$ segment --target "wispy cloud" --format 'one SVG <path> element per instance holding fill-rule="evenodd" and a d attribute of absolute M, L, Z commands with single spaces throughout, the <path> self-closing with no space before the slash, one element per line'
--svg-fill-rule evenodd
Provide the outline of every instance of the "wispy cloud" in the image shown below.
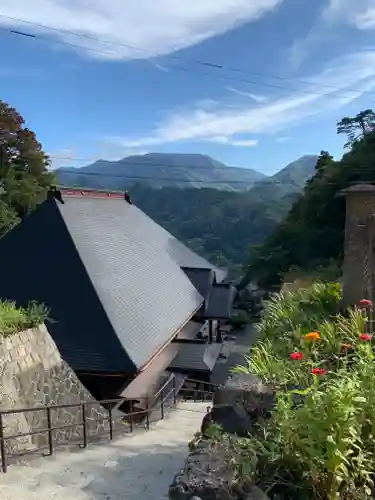
<path fill-rule="evenodd" d="M 375 29 L 375 0 L 329 0 L 327 5 L 323 12 L 322 16 L 324 21 L 332 23 L 345 23 L 354 26 L 359 29 Z"/>
<path fill-rule="evenodd" d="M 318 13 L 317 17 L 311 28 L 305 36 L 295 41 L 290 50 L 290 56 L 289 61 L 296 70 L 301 64 L 311 53 L 324 45 L 333 44 L 340 35 L 340 26 L 349 26 L 361 30 L 375 29 L 375 0 L 327 0 L 323 8 Z"/>
<path fill-rule="evenodd" d="M 68 31 L 107 41 L 111 43 L 101 43 L 92 39 L 81 39 L 65 33 L 27 26 L 27 31 L 38 31 L 46 35 L 65 41 L 82 45 L 82 51 L 91 57 L 121 59 L 144 59 L 167 54 L 188 47 L 225 32 L 247 22 L 256 20 L 277 7 L 284 0 L 206 0 L 202 1 L 184 0 L 90 0 L 32 0 L 1 0 L 0 14 Z M 17 22 L 1 17 L 0 23 L 4 25 L 19 26 Z M 90 49 L 98 50 L 102 53 L 90 51 Z"/>
<path fill-rule="evenodd" d="M 226 87 L 226 89 L 230 92 L 238 95 L 243 97 L 247 97 L 255 101 L 255 102 L 262 103 L 266 102 L 268 99 L 266 96 L 257 94 L 250 93 L 245 91 L 239 90 L 233 87 Z"/>
<path fill-rule="evenodd" d="M 281 143 L 288 141 L 290 138 L 286 136 L 281 136 L 283 137 L 277 137 L 275 140 L 276 142 Z"/>
<path fill-rule="evenodd" d="M 194 106 L 189 110 L 171 113 L 164 121 L 160 123 L 147 135 L 136 138 L 127 137 L 123 138 L 116 138 L 115 141 L 125 147 L 137 148 L 181 141 L 211 140 L 220 137 L 219 141 L 223 141 L 222 136 L 236 140 L 236 134 L 273 134 L 303 121 L 309 117 L 326 113 L 344 106 L 350 103 L 375 87 L 375 51 L 367 51 L 350 55 L 330 62 L 325 69 L 318 74 L 307 77 L 311 84 L 305 87 L 304 92 L 295 93 L 283 98 L 277 99 L 261 106 L 247 107 L 242 104 L 238 108 L 228 107 L 227 102 L 210 111 Z M 362 90 L 354 91 L 349 89 L 354 86 L 358 86 Z M 316 90 L 323 87 L 321 94 Z"/>
<path fill-rule="evenodd" d="M 257 145 L 259 141 L 256 139 L 237 139 L 233 136 L 229 136 L 221 135 L 221 136 L 206 137 L 205 141 L 219 144 L 228 145 L 236 147 L 253 147 Z"/>

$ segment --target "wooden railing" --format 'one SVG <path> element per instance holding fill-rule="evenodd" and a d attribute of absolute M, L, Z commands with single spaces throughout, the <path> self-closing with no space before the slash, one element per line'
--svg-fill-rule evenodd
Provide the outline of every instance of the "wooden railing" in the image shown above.
<path fill-rule="evenodd" d="M 96 422 L 108 421 L 108 434 L 109 440 L 113 439 L 114 430 L 113 425 L 113 408 L 118 407 L 125 403 L 130 404 L 130 411 L 123 416 L 129 424 L 129 430 L 133 433 L 136 417 L 144 423 L 146 429 L 150 430 L 150 415 L 160 408 L 160 419 L 164 419 L 166 407 L 172 407 L 176 405 L 178 399 L 187 399 L 195 401 L 212 401 L 216 385 L 196 380 L 189 379 L 185 381 L 205 385 L 205 390 L 194 388 L 176 388 L 176 376 L 173 373 L 152 398 L 152 405 L 148 404 L 149 398 L 142 397 L 134 399 L 145 401 L 145 409 L 138 411 L 134 411 L 132 402 L 125 398 L 120 398 L 67 404 L 5 410 L 0 410 L 0 448 L 1 468 L 4 474 L 8 470 L 8 460 L 12 454 L 7 451 L 5 443 L 9 440 L 44 434 L 48 435 L 48 455 L 53 455 L 55 448 L 59 443 L 53 440 L 53 431 L 63 430 L 82 426 L 82 443 L 78 444 L 83 448 L 87 447 L 89 442 L 87 410 L 94 405 L 99 405 L 108 411 L 108 416 L 95 419 Z M 5 424 L 4 417 L 13 414 L 35 413 L 38 412 L 45 412 L 47 426 L 44 428 L 5 436 Z M 53 410 L 79 408 L 82 417 L 79 422 L 63 425 L 52 426 L 52 419 Z M 171 398 L 172 406 L 167 404 Z"/>

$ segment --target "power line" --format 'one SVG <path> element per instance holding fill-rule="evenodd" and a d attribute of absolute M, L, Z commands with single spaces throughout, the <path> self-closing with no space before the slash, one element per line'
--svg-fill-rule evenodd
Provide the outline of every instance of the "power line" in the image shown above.
<path fill-rule="evenodd" d="M 134 180 L 151 180 L 163 182 L 193 183 L 212 184 L 226 184 L 230 183 L 247 184 L 255 184 L 266 183 L 275 184 L 271 180 L 261 179 L 259 181 L 255 180 L 215 180 L 185 179 L 181 179 L 168 177 L 164 177 L 160 178 L 153 176 L 138 176 L 122 174 L 114 174 L 94 172 L 81 172 L 77 168 L 78 172 L 66 171 L 64 169 L 57 172 L 57 174 L 65 175 L 86 176 L 102 177 L 107 178 L 118 178 Z"/>
<path fill-rule="evenodd" d="M 154 167 L 171 169 L 176 168 L 184 168 L 202 170 L 215 168 L 216 170 L 225 171 L 225 172 L 231 169 L 236 169 L 247 170 L 247 167 L 234 166 L 230 165 L 230 166 L 223 165 L 222 167 L 218 166 L 202 165 L 200 166 L 195 164 L 191 165 L 188 163 L 172 165 L 169 165 L 165 163 L 160 163 L 152 161 L 148 162 L 133 161 L 129 162 L 128 159 L 130 157 L 119 160 L 110 160 L 87 158 L 63 157 L 55 156 L 51 156 L 47 154 L 48 158 L 54 160 L 59 160 L 79 162 L 90 162 L 94 163 L 99 162 L 114 163 L 117 165 L 124 165 L 140 167 Z M 65 165 L 62 167 L 57 168 L 85 168 L 83 167 L 78 167 Z"/>
<path fill-rule="evenodd" d="M 219 70 L 224 70 L 237 73 L 247 74 L 274 79 L 310 85 L 317 85 L 316 82 L 307 80 L 283 77 L 283 76 L 252 71 L 242 68 L 234 67 L 215 62 L 189 58 L 175 54 L 167 54 L 157 53 L 157 55 L 152 57 L 168 58 L 199 65 Z M 10 16 L 0 14 L 1 18 L 56 32 L 73 36 L 117 47 L 121 47 L 151 55 L 151 51 L 132 44 L 107 40 L 85 34 L 63 29 Z M 109 53 L 98 51 L 85 46 L 81 46 L 64 42 L 59 42 L 73 47 L 102 53 L 108 55 L 113 55 Z M 375 96 L 375 91 L 363 89 L 350 88 L 351 91 L 371 94 Z M 38 36 L 15 31 L 16 30 L 8 30 L 12 33 L 33 38 L 37 38 Z M 320 87 L 330 88 L 334 90 L 341 90 L 341 88 L 332 85 L 319 83 Z M 248 82 L 245 80 L 237 80 L 242 81 Z"/>
<path fill-rule="evenodd" d="M 174 70 L 211 77 L 213 76 L 225 81 L 245 83 L 258 86 L 298 92 L 310 95 L 326 96 L 332 98 L 347 99 L 351 99 L 354 97 L 347 95 L 327 92 L 327 93 L 285 86 L 266 82 L 262 82 L 241 78 L 237 78 L 210 72 L 206 72 L 191 68 L 162 63 L 164 67 Z M 23 22 L 34 26 L 59 32 L 104 43 L 131 48 L 132 46 L 128 46 L 124 44 L 101 40 L 97 38 L 60 29 L 34 23 L 20 19 L 8 17 L 0 14 L 0 17 L 12 19 L 19 22 Z M 75 44 L 68 42 L 54 39 L 51 43 L 55 43 L 82 50 L 86 50 L 108 56 L 113 57 L 113 53 L 107 52 L 89 47 Z M 218 65 L 214 63 L 192 60 L 195 64 L 199 64 L 208 67 L 245 73 L 256 74 L 263 77 L 268 75 L 260 73 L 249 72 L 243 69 L 228 68 L 222 65 Z M 30 34 L 10 29 L 0 28 L 0 30 L 13 34 L 47 42 L 51 42 L 49 38 L 44 37 L 40 35 Z M 349 91 L 356 92 L 375 94 L 374 92 L 363 89 L 349 89 Z M 180 60 L 186 60 L 177 56 L 167 55 L 168 58 L 177 58 Z M 289 79 L 282 77 L 271 76 L 275 78 L 287 81 Z M 327 86 L 338 91 L 343 90 L 333 86 Z M 136 50 L 145 50 L 139 49 L 133 47 Z M 312 81 L 308 84 L 314 84 Z"/>

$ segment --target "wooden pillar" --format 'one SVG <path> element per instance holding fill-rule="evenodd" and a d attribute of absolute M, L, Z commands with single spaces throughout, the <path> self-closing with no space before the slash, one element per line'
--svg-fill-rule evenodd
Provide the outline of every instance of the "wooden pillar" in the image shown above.
<path fill-rule="evenodd" d="M 359 184 L 342 191 L 346 198 L 345 243 L 344 261 L 343 270 L 343 298 L 342 302 L 344 306 L 352 305 L 357 303 L 362 299 L 368 299 L 374 301 L 375 297 L 374 290 L 374 271 L 375 257 L 374 252 L 375 246 L 374 242 L 375 208 L 375 186 L 367 184 Z"/>
<path fill-rule="evenodd" d="M 213 326 L 211 318 L 209 321 L 209 343 L 211 344 L 213 341 Z"/>
<path fill-rule="evenodd" d="M 216 341 L 217 343 L 221 343 L 222 341 L 222 339 L 220 327 L 220 321 L 217 321 L 216 332 Z"/>

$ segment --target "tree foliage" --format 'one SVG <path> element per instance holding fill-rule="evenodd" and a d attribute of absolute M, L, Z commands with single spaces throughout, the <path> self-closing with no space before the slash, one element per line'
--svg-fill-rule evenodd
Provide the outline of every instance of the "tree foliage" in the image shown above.
<path fill-rule="evenodd" d="M 49 161 L 33 131 L 25 127 L 24 119 L 16 110 L 0 99 L 0 235 L 7 231 L 17 223 L 21 217 L 27 214 L 45 199 L 48 188 L 54 181 L 54 176 L 48 171 Z"/>
<path fill-rule="evenodd" d="M 251 246 L 262 242 L 275 228 L 277 224 L 287 212 L 294 198 L 289 196 L 278 198 L 275 191 L 269 185 L 267 192 L 261 192 L 265 197 L 259 197 L 245 193 L 220 191 L 216 189 L 202 188 L 203 189 L 167 187 L 156 190 L 139 183 L 131 189 L 132 201 L 157 222 L 195 251 L 208 259 L 215 264 L 230 268 L 235 273 L 236 269 L 241 268 Z"/>
<path fill-rule="evenodd" d="M 366 110 L 355 117 L 342 120 L 348 127 L 348 138 L 353 130 L 358 132 L 351 144 L 350 151 L 343 155 L 340 161 L 335 161 L 328 152 L 322 151 L 318 159 L 315 174 L 307 183 L 303 192 L 292 206 L 288 214 L 275 231 L 258 247 L 252 252 L 247 266 L 244 284 L 252 279 L 256 279 L 265 287 L 279 284 L 284 274 L 293 266 L 308 270 L 324 265 L 334 260 L 341 263 L 343 256 L 345 216 L 345 198 L 339 195 L 340 191 L 348 187 L 354 182 L 373 182 L 375 178 L 375 132 L 373 128 L 375 116 L 371 110 Z"/>
<path fill-rule="evenodd" d="M 347 136 L 347 142 L 344 147 L 352 147 L 356 141 L 362 138 L 368 133 L 374 130 L 375 115 L 372 109 L 367 109 L 359 113 L 354 117 L 344 117 L 341 121 L 337 123 L 337 134 L 343 134 Z"/>

